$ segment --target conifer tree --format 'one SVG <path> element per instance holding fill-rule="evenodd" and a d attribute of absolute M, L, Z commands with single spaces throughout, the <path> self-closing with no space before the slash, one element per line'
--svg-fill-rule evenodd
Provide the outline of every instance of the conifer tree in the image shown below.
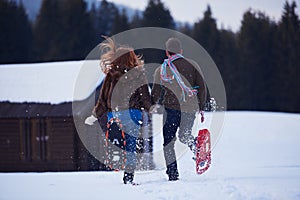
<path fill-rule="evenodd" d="M 178 31 L 191 37 L 192 37 L 193 31 L 193 26 L 188 23 L 183 23 L 185 24 L 181 24 L 178 28 Z"/>
<path fill-rule="evenodd" d="M 244 88 L 242 97 L 248 101 L 247 104 L 249 109 L 262 110 L 270 110 L 273 106 L 273 84 L 274 67 L 273 63 L 274 55 L 274 34 L 276 27 L 274 23 L 263 13 L 250 10 L 244 14 L 241 30 L 238 35 L 238 41 L 241 60 L 240 70 L 241 72 L 240 76 L 241 86 Z"/>
<path fill-rule="evenodd" d="M 127 16 L 125 9 L 124 8 L 120 14 L 119 11 L 117 11 L 114 19 L 112 27 L 111 34 L 112 35 L 128 30 L 130 26 L 129 25 L 128 19 Z"/>
<path fill-rule="evenodd" d="M 86 10 L 86 3 L 82 0 L 44 0 L 34 28 L 35 46 L 35 51 L 37 55 L 37 60 L 43 61 L 62 60 L 66 60 L 83 59 L 93 47 L 93 30 L 89 15 Z"/>
<path fill-rule="evenodd" d="M 92 24 L 90 20 L 90 17 L 87 11 L 86 6 L 86 2 L 83 0 L 63 0 L 66 2 L 62 2 L 62 15 L 61 20 L 63 24 L 62 28 L 61 47 L 61 55 L 59 55 L 59 59 L 69 60 L 80 59 L 84 59 L 92 48 L 94 47 L 93 40 L 94 34 Z"/>
<path fill-rule="evenodd" d="M 0 63 L 10 63 L 29 62 L 31 57 L 32 47 L 32 32 L 31 25 L 25 12 L 24 5 L 23 7 L 22 1 L 19 6 L 15 2 L 6 0 L 0 0 L 0 25 L 1 29 L 0 34 Z"/>
<path fill-rule="evenodd" d="M 170 12 L 164 5 L 160 0 L 149 0 L 148 4 L 144 12 L 143 13 L 143 17 L 142 26 L 147 27 L 160 27 L 173 29 L 175 28 L 175 24 Z"/>
<path fill-rule="evenodd" d="M 278 29 L 276 41 L 276 57 L 277 71 L 276 77 L 277 81 L 275 84 L 278 89 L 277 100 L 277 105 L 280 110 L 290 111 L 295 112 L 295 111 L 300 112 L 300 106 L 298 97 L 300 96 L 300 92 L 299 87 L 300 83 L 299 79 L 300 73 L 300 63 L 299 59 L 300 45 L 300 24 L 299 17 L 296 12 L 297 5 L 294 0 L 291 4 L 286 0 L 284 7 L 283 13 L 278 25 Z"/>
<path fill-rule="evenodd" d="M 118 10 L 114 4 L 109 2 L 105 0 L 102 0 L 99 7 L 91 11 L 92 13 L 92 21 L 93 23 L 96 40 L 95 43 L 99 43 L 103 40 L 102 36 L 104 35 L 106 36 L 110 36 L 112 32 L 113 24 L 118 11 Z"/>
<path fill-rule="evenodd" d="M 142 27 L 159 27 L 171 29 L 175 29 L 175 24 L 170 12 L 160 0 L 148 0 L 148 4 L 143 12 L 143 17 L 141 23 Z M 139 53 L 144 56 L 146 64 L 147 63 L 161 63 L 165 57 L 165 51 L 156 49 L 145 49 Z M 149 74 L 152 73 L 151 71 Z"/>
<path fill-rule="evenodd" d="M 37 61 L 48 61 L 56 59 L 60 53 L 59 48 L 60 50 L 60 42 L 62 41 L 61 37 L 62 33 L 62 24 L 61 20 L 62 14 L 60 10 L 59 4 L 59 0 L 43 0 L 41 7 L 34 26 L 34 53 Z"/>
<path fill-rule="evenodd" d="M 130 24 L 129 24 L 131 29 L 136 28 L 138 28 L 142 26 L 142 18 L 139 13 L 140 12 L 136 11 L 133 16 L 130 22 Z"/>
<path fill-rule="evenodd" d="M 219 41 L 219 33 L 217 28 L 216 21 L 212 16 L 212 12 L 210 7 L 208 4 L 207 9 L 204 13 L 204 18 L 195 23 L 193 28 L 192 37 L 204 47 L 216 62 L 218 62 L 216 59 L 217 52 Z"/>
<path fill-rule="evenodd" d="M 239 104 L 241 100 L 239 94 L 243 88 L 239 87 L 240 84 L 239 81 L 240 68 L 238 67 L 240 62 L 240 57 L 237 45 L 236 34 L 229 30 L 221 29 L 219 32 L 219 38 L 220 42 L 219 43 L 217 55 L 216 54 L 218 62 L 217 66 L 222 76 L 226 90 L 227 98 L 227 109 L 240 109 Z"/>

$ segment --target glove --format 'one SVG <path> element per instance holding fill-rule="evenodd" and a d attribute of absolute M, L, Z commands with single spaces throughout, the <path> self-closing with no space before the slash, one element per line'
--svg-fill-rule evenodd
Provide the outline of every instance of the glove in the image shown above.
<path fill-rule="evenodd" d="M 204 116 L 204 111 L 200 111 L 201 117 L 201 123 L 203 123 L 205 119 Z"/>
<path fill-rule="evenodd" d="M 85 124 L 89 125 L 93 125 L 96 120 L 97 122 L 97 118 L 93 115 L 92 115 L 88 117 L 87 117 L 85 121 Z"/>

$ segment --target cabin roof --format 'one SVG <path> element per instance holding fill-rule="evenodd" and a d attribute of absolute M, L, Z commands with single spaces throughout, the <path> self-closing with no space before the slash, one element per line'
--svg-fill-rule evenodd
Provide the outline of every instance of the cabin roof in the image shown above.
<path fill-rule="evenodd" d="M 78 101 L 85 99 L 91 95 L 91 94 L 104 77 L 99 67 L 99 61 L 95 60 L 89 61 L 78 61 L 56 62 L 41 63 L 19 64 L 12 64 L 0 65 L 0 102 L 23 103 L 27 102 L 51 104 L 59 104 L 67 102 Z"/>
<path fill-rule="evenodd" d="M 72 116 L 72 103 L 74 102 L 79 103 L 75 111 L 75 115 L 80 115 L 86 112 L 91 113 L 91 109 L 86 105 L 93 105 L 95 101 L 95 90 L 102 80 L 104 76 L 99 67 L 99 61 L 92 60 L 90 61 L 79 61 L 57 62 L 44 63 L 24 64 L 14 64 L 0 65 L 0 118 L 24 118 L 47 117 L 65 117 Z"/>
<path fill-rule="evenodd" d="M 36 118 L 45 117 L 71 117 L 72 115 L 72 103 L 63 103 L 55 105 L 54 105 L 47 103 L 17 103 L 5 102 L 1 102 L 0 105 L 1 109 L 0 110 L 0 118 L 33 118 L 38 117 Z"/>

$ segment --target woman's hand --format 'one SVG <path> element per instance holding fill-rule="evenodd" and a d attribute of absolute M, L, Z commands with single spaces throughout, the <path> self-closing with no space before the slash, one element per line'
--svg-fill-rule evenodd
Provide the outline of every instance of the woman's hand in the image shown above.
<path fill-rule="evenodd" d="M 90 125 L 94 125 L 94 122 L 98 120 L 97 119 L 94 115 L 90 115 L 92 116 L 87 117 L 85 121 L 85 124 Z"/>

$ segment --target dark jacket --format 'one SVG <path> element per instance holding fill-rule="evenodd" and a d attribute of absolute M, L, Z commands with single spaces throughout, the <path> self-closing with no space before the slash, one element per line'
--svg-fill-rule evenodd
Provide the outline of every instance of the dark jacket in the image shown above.
<path fill-rule="evenodd" d="M 111 69 L 105 78 L 102 88 L 101 88 L 99 97 L 96 105 L 92 113 L 98 118 L 104 114 L 110 111 L 117 111 L 129 109 L 133 109 L 133 108 L 142 110 L 149 111 L 151 104 L 151 99 L 148 88 L 148 83 L 145 74 L 144 69 L 141 67 L 130 68 L 124 67 L 119 67 L 115 69 Z"/>
<path fill-rule="evenodd" d="M 179 58 L 173 62 L 181 76 L 185 84 L 190 87 L 196 88 L 198 92 L 196 96 L 189 97 L 186 93 L 184 102 L 182 95 L 182 91 L 179 85 L 175 79 L 172 80 L 172 83 L 161 81 L 160 74 L 161 66 L 155 71 L 154 80 L 154 85 L 151 93 L 152 101 L 157 104 L 163 104 L 166 108 L 178 110 L 185 112 L 196 112 L 204 109 L 204 105 L 206 100 L 207 90 L 205 82 L 200 68 L 194 61 L 184 58 Z M 167 75 L 172 76 L 171 70 L 167 66 Z"/>

